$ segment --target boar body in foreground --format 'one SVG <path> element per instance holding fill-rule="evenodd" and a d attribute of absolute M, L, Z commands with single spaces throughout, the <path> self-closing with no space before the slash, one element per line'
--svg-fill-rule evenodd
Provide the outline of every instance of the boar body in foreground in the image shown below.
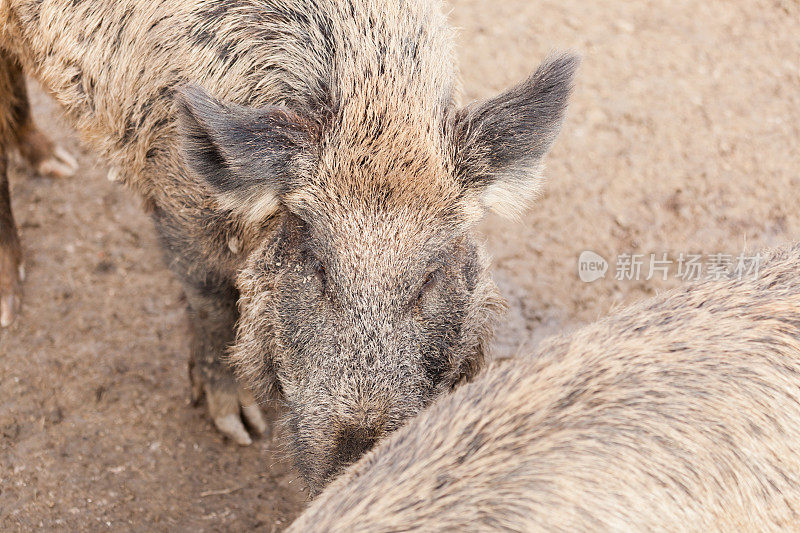
<path fill-rule="evenodd" d="M 320 485 L 384 434 L 480 368 L 493 317 L 503 305 L 487 272 L 487 258 L 472 229 L 487 209 L 515 214 L 539 189 L 541 163 L 560 127 L 576 61 L 568 56 L 551 59 L 520 85 L 490 100 L 459 109 L 455 104 L 452 36 L 436 1 L 339 0 L 0 0 L 0 146 L 3 151 L 32 144 L 15 132 L 34 130 L 28 108 L 8 102 L 27 103 L 21 71 L 38 79 L 60 102 L 85 139 L 110 160 L 114 177 L 139 193 L 154 221 L 169 264 L 185 288 L 193 334 L 190 365 L 195 397 L 205 396 L 212 417 L 221 430 L 242 444 L 251 442 L 240 415 L 257 431 L 265 427 L 253 395 L 238 383 L 228 361 L 260 396 L 274 388 L 286 402 L 292 450 L 312 487 Z M 0 305 L 3 324 L 10 322 L 20 306 L 22 261 L 0 157 Z M 45 144 L 43 157 L 60 170 L 56 149 Z"/>
<path fill-rule="evenodd" d="M 490 369 L 473 382 L 440 399 L 361 459 L 325 490 L 289 531 L 563 531 L 632 530 L 755 531 L 796 529 L 800 523 L 800 269 L 800 245 L 771 257 L 758 279 L 709 282 L 672 291 L 633 306 L 577 331 L 545 341 L 534 357 L 514 360 Z"/>

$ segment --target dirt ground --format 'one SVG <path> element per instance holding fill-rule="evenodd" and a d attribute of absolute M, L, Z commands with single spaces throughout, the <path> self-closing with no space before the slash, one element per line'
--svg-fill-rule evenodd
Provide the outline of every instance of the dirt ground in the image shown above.
<path fill-rule="evenodd" d="M 459 29 L 459 52 L 466 99 L 486 97 L 527 75 L 551 49 L 573 48 L 585 56 L 570 113 L 548 165 L 547 192 L 518 224 L 491 217 L 481 226 L 494 258 L 495 277 L 512 308 L 499 332 L 495 352 L 503 357 L 534 346 L 543 336 L 602 316 L 614 307 L 680 283 L 674 262 L 667 281 L 645 280 L 649 254 L 738 253 L 780 244 L 800 236 L 800 9 L 796 0 L 696 1 L 450 0 L 451 20 Z M 282 455 L 279 429 L 245 449 L 225 440 L 214 430 L 201 409 L 190 407 L 186 368 L 188 342 L 179 287 L 163 265 L 152 228 L 131 193 L 106 180 L 106 165 L 83 147 L 49 98 L 32 86 L 38 121 L 51 135 L 79 155 L 81 167 L 78 177 L 58 181 L 37 177 L 18 164 L 11 169 L 12 193 L 27 260 L 26 301 L 21 319 L 14 328 L 0 332 L 0 530 L 62 529 L 203 530 L 282 529 L 302 510 L 308 492 Z M 605 278 L 586 284 L 578 278 L 578 255 L 588 249 L 610 261 Z M 641 280 L 615 280 L 618 254 L 645 254 Z"/>

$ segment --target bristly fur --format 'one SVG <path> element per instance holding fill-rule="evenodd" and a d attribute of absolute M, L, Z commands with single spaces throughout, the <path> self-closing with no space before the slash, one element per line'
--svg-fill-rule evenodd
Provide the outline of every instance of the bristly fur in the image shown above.
<path fill-rule="evenodd" d="M 376 447 L 326 489 L 288 531 L 429 531 L 777 531 L 797 529 L 800 514 L 800 245 L 766 254 L 757 277 L 700 282 L 641 302 L 579 330 L 545 340 L 536 353 L 491 367 L 473 382 L 444 397 Z"/>
<path fill-rule="evenodd" d="M 54 95 L 88 141 L 110 159 L 120 181 L 140 193 L 154 220 L 169 264 L 185 286 L 193 335 L 190 370 L 197 399 L 204 393 L 217 426 L 240 443 L 250 442 L 238 414 L 250 396 L 240 390 L 224 355 L 235 341 L 229 360 L 252 388 L 263 392 L 273 383 L 285 399 L 297 463 L 314 489 L 318 488 L 383 435 L 481 368 L 492 324 L 503 305 L 487 271 L 488 259 L 472 228 L 488 208 L 503 213 L 516 213 L 537 190 L 542 161 L 561 124 L 577 62 L 571 55 L 549 59 L 531 78 L 504 94 L 460 111 L 456 106 L 453 36 L 437 0 L 4 0 L 0 7 L 0 44 Z"/>

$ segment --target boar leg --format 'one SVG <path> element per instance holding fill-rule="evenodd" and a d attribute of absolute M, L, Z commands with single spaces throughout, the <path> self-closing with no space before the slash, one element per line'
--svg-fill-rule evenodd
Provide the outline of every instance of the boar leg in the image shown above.
<path fill-rule="evenodd" d="M 23 275 L 21 246 L 11 207 L 10 190 L 7 172 L 8 150 L 14 143 L 15 112 L 16 90 L 15 78 L 19 73 L 15 71 L 16 65 L 0 50 L 0 327 L 10 326 L 18 312 L 21 299 L 21 282 Z"/>
<path fill-rule="evenodd" d="M 240 445 L 249 445 L 252 441 L 242 421 L 247 422 L 251 429 L 259 434 L 264 432 L 267 426 L 259 406 L 250 392 L 239 385 L 230 367 L 224 360 L 226 350 L 233 340 L 238 313 L 236 308 L 237 294 L 235 287 L 212 288 L 206 285 L 199 287 L 186 287 L 192 335 L 189 370 L 195 404 L 205 397 L 210 415 L 219 430 Z"/>
<path fill-rule="evenodd" d="M 21 299 L 21 283 L 24 273 L 21 257 L 21 248 L 18 234 L 11 209 L 9 184 L 7 174 L 7 158 L 5 148 L 0 138 L 0 327 L 6 327 L 10 326 L 19 310 Z"/>
<path fill-rule="evenodd" d="M 21 67 L 12 57 L 5 55 L 0 49 L 0 60 L 3 64 L 0 69 L 5 69 L 9 88 L 9 94 L 7 99 L 10 124 L 10 141 L 16 146 L 22 156 L 39 174 L 54 177 L 68 177 L 74 175 L 78 167 L 76 159 L 67 151 L 54 143 L 36 127 L 31 114 L 31 109 L 24 77 Z"/>

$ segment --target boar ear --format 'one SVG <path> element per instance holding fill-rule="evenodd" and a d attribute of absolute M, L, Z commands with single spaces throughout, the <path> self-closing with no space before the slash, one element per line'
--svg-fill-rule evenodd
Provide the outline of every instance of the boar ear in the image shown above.
<path fill-rule="evenodd" d="M 250 108 L 219 102 L 197 86 L 188 86 L 178 93 L 178 127 L 184 161 L 195 175 L 206 182 L 217 194 L 221 205 L 245 216 L 252 222 L 260 221 L 273 212 L 283 196 L 299 185 L 301 177 L 309 173 L 313 167 L 312 144 L 315 137 L 312 123 L 284 107 Z"/>
<path fill-rule="evenodd" d="M 496 97 L 471 105 L 456 114 L 453 127 L 456 173 L 465 188 L 476 193 L 483 207 L 509 217 L 520 214 L 527 204 L 539 191 L 544 158 L 554 141 L 561 127 L 579 60 L 575 55 L 561 55 L 547 60 L 525 81 Z"/>

